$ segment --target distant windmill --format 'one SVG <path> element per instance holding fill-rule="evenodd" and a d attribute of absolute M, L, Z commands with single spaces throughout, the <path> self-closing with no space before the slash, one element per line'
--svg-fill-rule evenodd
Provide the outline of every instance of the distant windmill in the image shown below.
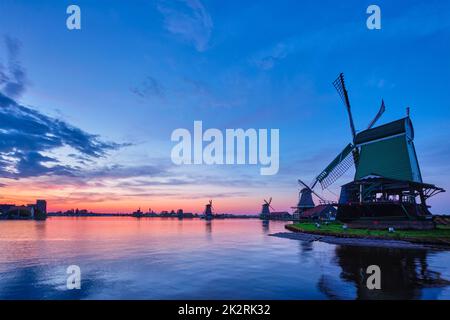
<path fill-rule="evenodd" d="M 275 210 L 271 205 L 272 200 L 272 196 L 271 198 L 270 196 L 269 201 L 268 201 L 264 199 L 264 203 L 262 205 L 261 215 L 261 219 L 268 219 L 270 216 L 270 209 Z"/>
<path fill-rule="evenodd" d="M 205 210 L 205 218 L 209 220 L 212 219 L 213 215 L 213 210 L 212 201 L 211 199 L 207 205 L 206 203 Z"/>
<path fill-rule="evenodd" d="M 312 189 L 300 180 L 298 180 L 298 182 L 301 188 L 299 194 L 299 199 L 298 203 L 296 207 L 293 207 L 295 213 L 301 213 L 306 210 L 315 207 L 314 200 L 313 202 L 312 195 L 313 193 L 317 195 L 319 199 L 323 200 L 322 199 L 322 198 L 315 193 Z"/>

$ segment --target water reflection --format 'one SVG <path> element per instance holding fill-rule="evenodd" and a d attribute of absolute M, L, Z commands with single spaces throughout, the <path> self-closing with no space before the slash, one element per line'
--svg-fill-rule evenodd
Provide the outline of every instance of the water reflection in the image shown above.
<path fill-rule="evenodd" d="M 211 239 L 212 235 L 212 221 L 210 220 L 205 220 L 205 226 L 206 234 L 208 239 Z"/>
<path fill-rule="evenodd" d="M 300 252 L 303 254 L 305 254 L 313 250 L 313 241 L 300 241 Z"/>
<path fill-rule="evenodd" d="M 269 220 L 261 220 L 262 228 L 262 230 L 264 234 L 268 234 L 270 229 L 269 228 Z"/>
<path fill-rule="evenodd" d="M 340 278 L 346 282 L 350 282 L 356 287 L 356 299 L 418 299 L 422 298 L 423 290 L 427 288 L 434 288 L 433 293 L 434 296 L 427 298 L 437 298 L 445 287 L 450 284 L 448 280 L 443 278 L 439 272 L 430 270 L 428 263 L 429 256 L 432 252 L 425 250 L 357 247 L 355 246 L 337 246 L 335 250 L 335 261 L 341 268 Z M 366 272 L 368 265 L 378 265 L 381 270 L 381 290 L 368 290 L 366 283 L 369 276 Z M 349 298 L 341 295 L 330 278 L 322 276 L 318 284 L 319 289 L 330 299 Z"/>
<path fill-rule="evenodd" d="M 175 219 L 94 218 L 49 218 L 46 222 L 28 221 L 0 221 L 0 299 L 246 299 L 310 299 L 445 298 L 450 298 L 450 293 L 446 279 L 450 279 L 450 252 L 432 252 L 420 250 L 398 250 L 338 246 L 316 241 L 310 242 L 273 237 L 268 234 L 286 231 L 282 221 L 262 221 L 258 219 L 220 219 L 209 221 L 197 219 Z M 382 271 L 382 292 L 368 291 L 365 287 L 366 277 L 365 270 L 369 264 L 378 264 Z M 66 287 L 66 268 L 71 264 L 79 265 L 82 271 L 82 291 L 68 291 Z"/>

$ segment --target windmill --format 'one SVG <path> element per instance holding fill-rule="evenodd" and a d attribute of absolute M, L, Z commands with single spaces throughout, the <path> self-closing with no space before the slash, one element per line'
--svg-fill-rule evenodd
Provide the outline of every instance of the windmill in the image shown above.
<path fill-rule="evenodd" d="M 298 182 L 300 186 L 299 199 L 298 203 L 296 207 L 292 207 L 295 211 L 293 212 L 299 214 L 308 209 L 316 207 L 312 197 L 312 194 L 316 195 L 320 200 L 321 201 L 325 201 L 322 197 L 317 194 L 312 188 L 299 179 L 298 178 Z"/>
<path fill-rule="evenodd" d="M 143 216 L 143 212 L 142 212 L 140 207 L 137 211 L 133 212 L 132 216 L 138 218 L 142 217 Z"/>
<path fill-rule="evenodd" d="M 270 215 L 270 209 L 275 210 L 271 205 L 272 200 L 272 196 L 271 198 L 270 196 L 269 201 L 268 201 L 264 199 L 264 204 L 263 202 L 262 207 L 261 213 L 260 215 L 261 219 L 269 219 Z"/>
<path fill-rule="evenodd" d="M 423 183 L 414 145 L 414 132 L 408 109 L 406 117 L 375 127 L 375 125 L 385 111 L 384 99 L 377 113 L 366 129 L 356 132 L 347 89 L 342 72 L 333 83 L 347 111 L 352 136 L 351 140 L 337 156 L 314 179 L 310 186 L 299 180 L 300 184 L 304 187 L 300 193 L 300 203 L 303 195 L 306 202 L 313 193 L 322 200 L 313 190 L 316 185 L 320 184 L 323 190 L 329 187 L 353 166 L 355 166 L 355 175 L 353 181 L 342 186 L 338 204 L 333 204 L 338 208 L 337 219 L 343 221 L 356 221 L 354 225 L 376 228 L 380 220 L 390 219 L 390 224 L 394 225 L 392 221 L 397 221 L 396 228 L 432 228 L 431 217 L 426 201 L 430 196 L 446 191 L 431 184 Z M 412 220 L 421 220 L 415 225 L 405 222 Z"/>
<path fill-rule="evenodd" d="M 205 210 L 204 215 L 205 213 L 205 219 L 209 220 L 213 218 L 213 210 L 212 201 L 211 199 L 207 205 L 206 203 Z"/>

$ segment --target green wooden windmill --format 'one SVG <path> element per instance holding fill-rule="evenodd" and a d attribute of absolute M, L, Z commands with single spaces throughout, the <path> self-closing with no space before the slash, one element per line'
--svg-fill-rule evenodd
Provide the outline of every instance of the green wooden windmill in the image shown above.
<path fill-rule="evenodd" d="M 327 188 L 346 172 L 350 168 L 355 166 L 355 175 L 353 181 L 342 186 L 339 201 L 336 205 L 338 209 L 337 219 L 357 226 L 366 227 L 383 228 L 387 225 L 399 228 L 414 228 L 418 229 L 433 228 L 432 216 L 426 203 L 427 199 L 446 190 L 423 182 L 418 160 L 414 145 L 414 131 L 408 108 L 406 116 L 401 119 L 375 127 L 374 126 L 385 111 L 385 105 L 383 100 L 378 112 L 366 129 L 357 133 L 354 124 L 347 90 L 345 84 L 343 73 L 333 82 L 347 110 L 352 136 L 352 140 L 315 179 L 311 185 L 311 189 L 319 183 L 323 190 Z"/>

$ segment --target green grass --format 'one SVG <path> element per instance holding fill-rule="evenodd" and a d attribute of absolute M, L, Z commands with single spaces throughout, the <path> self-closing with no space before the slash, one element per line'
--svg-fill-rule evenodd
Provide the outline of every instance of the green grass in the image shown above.
<path fill-rule="evenodd" d="M 377 237 L 391 239 L 401 239 L 410 240 L 414 239 L 421 240 L 438 240 L 438 242 L 450 242 L 450 229 L 447 227 L 439 226 L 434 230 L 398 230 L 394 232 L 388 232 L 388 230 L 349 229 L 343 229 L 341 223 L 331 223 L 327 225 L 323 224 L 318 228 L 315 223 L 307 222 L 303 223 L 297 223 L 289 226 L 289 229 L 295 229 L 292 231 L 297 231 L 309 233 L 326 234 L 339 236 L 372 237 Z"/>

